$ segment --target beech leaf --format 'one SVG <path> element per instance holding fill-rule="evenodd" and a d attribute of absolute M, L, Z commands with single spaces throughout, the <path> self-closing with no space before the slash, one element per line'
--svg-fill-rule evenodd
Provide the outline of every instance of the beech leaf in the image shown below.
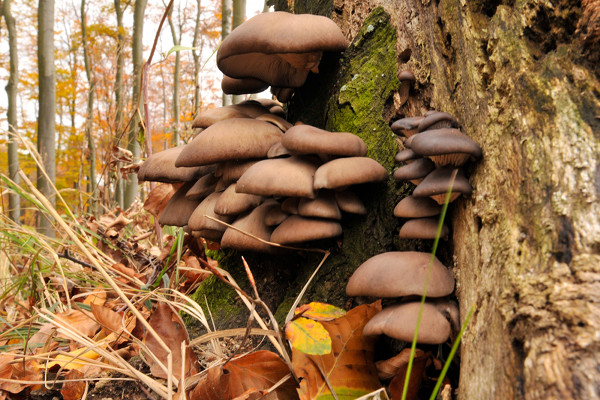
<path fill-rule="evenodd" d="M 295 314 L 300 314 L 304 317 L 317 321 L 328 321 L 344 316 L 346 313 L 346 311 L 342 309 L 326 303 L 316 302 L 311 302 L 311 303 L 303 305 L 299 307 L 295 310 Z"/>
<path fill-rule="evenodd" d="M 189 396 L 189 400 L 224 400 L 260 398 L 274 400 L 297 400 L 296 386 L 294 381 L 291 377 L 274 391 L 263 397 L 263 392 L 269 389 L 280 380 L 291 373 L 285 363 L 274 353 L 264 350 L 260 350 L 234 359 L 224 365 L 216 366 L 208 370 L 207 374 L 203 376 Z"/>
<path fill-rule="evenodd" d="M 332 340 L 332 350 L 329 354 L 321 355 L 313 355 L 305 354 L 293 347 L 292 352 L 292 364 L 295 372 L 301 380 L 299 392 L 301 400 L 332 399 L 332 395 L 324 378 L 330 383 L 340 400 L 354 399 L 367 394 L 381 387 L 373 359 L 374 344 L 377 337 L 366 337 L 362 335 L 363 326 L 381 309 L 381 300 L 372 304 L 359 306 L 347 312 L 345 316 L 329 321 L 320 322 L 328 332 Z"/>
<path fill-rule="evenodd" d="M 331 338 L 328 332 L 321 323 L 302 317 L 301 317 L 287 323 L 285 331 L 286 336 L 294 348 L 306 354 L 319 355 L 327 354 L 331 352 Z"/>

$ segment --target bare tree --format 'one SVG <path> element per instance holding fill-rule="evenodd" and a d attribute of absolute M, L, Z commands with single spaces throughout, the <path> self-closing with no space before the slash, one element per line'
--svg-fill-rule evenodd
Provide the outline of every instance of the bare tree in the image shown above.
<path fill-rule="evenodd" d="M 200 66 L 202 52 L 204 41 L 200 34 L 201 28 L 201 14 L 202 10 L 201 5 L 201 0 L 197 0 L 197 4 L 194 34 L 192 45 L 193 49 L 192 51 L 194 68 L 194 93 L 193 114 L 194 118 L 198 114 L 202 100 L 201 95 Z"/>
<path fill-rule="evenodd" d="M 90 57 L 87 36 L 87 29 L 85 8 L 86 4 L 86 0 L 81 0 L 81 36 L 83 50 L 86 75 L 88 82 L 87 108 L 85 126 L 85 133 L 87 140 L 89 156 L 89 175 L 88 192 L 90 193 L 89 206 L 91 213 L 95 213 L 96 209 L 97 195 L 96 160 L 96 146 L 92 131 L 93 127 L 94 97 L 96 81 L 90 65 Z"/>
<path fill-rule="evenodd" d="M 128 148 L 132 153 L 135 161 L 140 159 L 141 149 L 138 139 L 140 118 L 139 117 L 143 112 L 140 106 L 141 80 L 141 76 L 143 60 L 143 48 L 142 44 L 144 16 L 147 0 L 136 0 L 134 10 L 134 20 L 133 27 L 132 48 L 133 70 L 134 82 L 132 92 L 133 109 L 136 114 L 130 127 Z M 138 191 L 138 182 L 136 174 L 130 174 L 125 187 L 124 200 L 124 207 L 127 208 L 133 203 Z"/>
<path fill-rule="evenodd" d="M 221 40 L 224 40 L 231 31 L 232 29 L 233 0 L 222 0 L 222 23 Z M 230 95 L 223 94 L 222 99 L 223 106 L 232 104 L 232 96 Z"/>
<path fill-rule="evenodd" d="M 44 171 L 38 168 L 37 181 L 37 187 L 53 205 L 55 201 L 52 186 L 55 180 L 56 151 L 55 147 L 56 141 L 55 122 L 56 100 L 56 88 L 54 58 L 54 0 L 39 0 L 38 13 L 38 38 L 37 43 L 38 49 L 39 89 L 38 141 L 38 151 L 41 157 Z M 41 212 L 38 216 L 38 230 L 49 236 L 55 235 L 51 223 Z"/>
<path fill-rule="evenodd" d="M 123 20 L 124 9 L 129 5 L 129 0 L 122 9 L 121 0 L 114 0 L 114 4 L 117 21 L 117 54 L 115 80 L 115 98 L 116 108 L 114 125 L 115 127 L 115 145 L 120 147 L 120 138 L 123 121 L 124 96 L 123 93 L 123 75 L 125 58 L 124 54 L 125 38 Z M 119 174 L 120 163 L 116 163 L 115 194 L 114 199 L 118 206 L 124 208 L 124 198 L 123 181 Z"/>
<path fill-rule="evenodd" d="M 181 51 L 175 51 L 175 63 L 173 75 L 173 90 L 172 99 L 173 127 L 172 146 L 178 146 L 180 139 L 180 132 L 179 128 L 180 120 L 179 94 L 180 84 L 180 75 L 181 55 Z M 173 40 L 174 46 L 178 46 L 181 45 L 181 40 L 183 28 L 183 23 L 181 20 L 181 9 L 178 9 L 178 15 L 179 23 L 177 27 L 176 27 L 172 17 L 174 7 L 172 7 L 169 12 L 167 17 Z M 179 32 L 176 31 L 178 27 Z"/>
<path fill-rule="evenodd" d="M 233 12 L 232 25 L 232 29 L 234 29 L 246 20 L 246 0 L 233 0 Z M 232 95 L 232 103 L 235 104 L 244 100 L 244 96 L 240 95 Z"/>
<path fill-rule="evenodd" d="M 17 41 L 15 20 L 11 11 L 11 0 L 4 0 L 2 4 L 2 14 L 6 22 L 9 42 L 10 72 L 9 78 L 6 87 L 8 102 L 7 116 L 8 124 L 8 130 L 10 134 L 8 141 L 8 156 L 9 176 L 15 183 L 19 184 L 19 178 L 17 174 L 19 169 L 18 148 L 17 142 L 13 135 L 17 130 L 17 109 L 18 73 L 18 58 Z M 19 223 L 20 217 L 20 197 L 15 193 L 9 193 L 9 216 L 14 222 Z"/>

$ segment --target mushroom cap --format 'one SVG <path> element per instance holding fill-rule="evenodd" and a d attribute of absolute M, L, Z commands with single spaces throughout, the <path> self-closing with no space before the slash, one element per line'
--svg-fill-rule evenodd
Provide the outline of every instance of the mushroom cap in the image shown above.
<path fill-rule="evenodd" d="M 407 342 L 411 342 L 415 333 L 420 307 L 420 302 L 412 302 L 408 303 L 403 303 L 391 306 L 384 309 L 378 313 L 367 323 L 363 329 L 363 335 L 367 336 L 383 334 L 393 338 Z M 417 343 L 430 344 L 441 344 L 449 339 L 451 332 L 451 326 L 448 320 L 438 310 L 434 305 L 426 302 L 424 305 L 417 338 Z"/>
<path fill-rule="evenodd" d="M 269 84 L 259 79 L 251 78 L 232 78 L 225 75 L 223 78 L 221 83 L 222 91 L 227 94 L 239 95 L 253 93 L 259 93 L 265 90 L 269 87 Z"/>
<path fill-rule="evenodd" d="M 415 135 L 410 147 L 415 153 L 432 158 L 436 165 L 452 165 L 459 166 L 469 159 L 478 159 L 482 157 L 482 151 L 479 145 L 459 130 L 450 128 L 441 128 L 443 129 L 428 130 Z"/>
<path fill-rule="evenodd" d="M 264 106 L 263 103 L 256 100 L 249 99 L 233 105 L 228 106 L 239 110 L 245 113 L 251 117 L 254 118 L 266 113 L 269 113 L 269 107 Z"/>
<path fill-rule="evenodd" d="M 367 211 L 365 206 L 358 196 L 352 191 L 347 190 L 345 191 L 335 191 L 335 197 L 339 208 L 344 212 L 362 215 L 366 215 Z"/>
<path fill-rule="evenodd" d="M 289 197 L 285 199 L 284 199 L 281 204 L 281 210 L 286 213 L 291 214 L 298 214 L 298 207 L 300 199 L 299 197 Z"/>
<path fill-rule="evenodd" d="M 243 193 L 239 193 L 235 191 L 236 184 L 233 183 L 224 190 L 215 204 L 214 210 L 216 214 L 225 215 L 237 215 L 256 207 L 264 200 L 261 196 Z"/>
<path fill-rule="evenodd" d="M 268 200 L 245 215 L 240 217 L 233 222 L 232 226 L 257 237 L 264 240 L 269 241 L 273 228 L 266 225 L 265 221 L 267 213 L 274 207 L 279 208 L 279 204 L 274 200 Z M 226 248 L 231 248 L 244 251 L 271 252 L 273 247 L 234 229 L 228 227 L 221 239 L 221 247 Z"/>
<path fill-rule="evenodd" d="M 288 157 L 292 154 L 290 154 L 288 149 L 284 147 L 282 143 L 280 142 L 279 142 L 272 145 L 267 154 L 268 159 L 269 158 L 273 158 Z"/>
<path fill-rule="evenodd" d="M 418 180 L 423 178 L 435 169 L 435 165 L 430 159 L 426 158 L 420 158 L 411 163 L 405 165 L 396 169 L 393 174 L 394 178 L 399 181 L 404 180 Z"/>
<path fill-rule="evenodd" d="M 284 133 L 293 126 L 293 125 L 282 117 L 278 115 L 270 113 L 266 113 L 258 116 L 256 119 L 265 121 L 270 123 L 278 127 Z"/>
<path fill-rule="evenodd" d="M 421 197 L 407 196 L 398 203 L 394 209 L 394 216 L 401 218 L 419 218 L 436 216 L 440 214 L 442 207 L 434 200 L 428 197 Z"/>
<path fill-rule="evenodd" d="M 425 118 L 422 116 L 415 116 L 403 118 L 398 120 L 393 123 L 390 128 L 397 135 L 402 135 L 406 137 L 409 137 L 417 133 L 418 133 L 418 129 L 419 123 Z"/>
<path fill-rule="evenodd" d="M 296 215 L 291 215 L 280 224 L 273 232 L 271 236 L 271 241 L 282 244 L 287 244 L 304 242 L 334 237 L 338 236 L 342 234 L 342 227 L 337 221 L 313 218 L 307 218 Z"/>
<path fill-rule="evenodd" d="M 238 180 L 248 168 L 262 160 L 260 158 L 259 160 L 253 159 L 248 160 L 230 161 L 218 164 L 215 173 L 215 175 L 221 179 L 225 184 L 229 184 Z"/>
<path fill-rule="evenodd" d="M 452 186 L 452 192 L 451 201 L 452 201 L 462 194 L 469 194 L 472 192 L 472 188 L 468 180 L 465 176 L 462 170 L 451 167 L 438 167 L 423 179 L 423 180 L 414 190 L 412 195 L 415 197 L 431 197 L 440 204 L 444 204 L 446 193 L 450 187 L 454 170 L 457 170 L 456 177 Z"/>
<path fill-rule="evenodd" d="M 417 218 L 408 220 L 401 228 L 399 232 L 399 237 L 402 239 L 435 239 L 437 235 L 438 223 L 439 223 L 437 218 Z M 443 224 L 441 229 L 440 238 L 446 240 L 449 234 L 449 229 L 447 225 Z"/>
<path fill-rule="evenodd" d="M 419 123 L 418 132 L 422 132 L 426 130 L 430 130 L 444 128 L 458 128 L 458 122 L 455 117 L 448 113 L 431 110 L 432 112 L 426 114 L 422 121 Z"/>
<path fill-rule="evenodd" d="M 315 198 L 315 194 L 313 188 L 313 179 L 316 169 L 316 162 L 310 158 L 292 157 L 286 158 L 267 159 L 258 162 L 246 170 L 237 183 L 236 190 L 241 193 L 246 193 L 264 196 L 285 196 Z"/>
<path fill-rule="evenodd" d="M 407 148 L 403 150 L 398 152 L 395 157 L 395 161 L 398 162 L 407 162 L 407 163 L 415 160 L 420 158 L 422 157 L 417 154 L 411 149 Z"/>
<path fill-rule="evenodd" d="M 221 195 L 222 192 L 215 192 L 206 197 L 196 208 L 190 217 L 188 223 L 189 228 L 194 231 L 209 230 L 224 232 L 226 228 L 226 226 L 208 218 L 206 216 L 212 217 L 227 223 L 231 222 L 233 218 L 230 216 L 225 216 L 217 214 L 214 211 L 215 205 Z M 213 240 L 209 237 L 208 239 Z"/>
<path fill-rule="evenodd" d="M 342 216 L 341 211 L 337 204 L 333 191 L 320 191 L 315 199 L 300 198 L 298 205 L 298 215 L 306 217 L 314 217 L 331 219 L 340 220 Z"/>
<path fill-rule="evenodd" d="M 159 217 L 159 223 L 162 225 L 168 225 L 181 227 L 187 225 L 190 217 L 200 202 L 199 200 L 193 200 L 187 199 L 185 195 L 194 184 L 194 182 L 188 182 L 181 186 L 170 199 L 165 206 Z"/>
<path fill-rule="evenodd" d="M 265 224 L 268 226 L 274 226 L 278 225 L 286 219 L 290 214 L 282 210 L 281 204 L 278 203 L 277 206 L 274 206 L 269 209 L 265 216 Z"/>
<path fill-rule="evenodd" d="M 316 171 L 314 175 L 314 188 L 319 189 L 326 188 L 331 189 L 344 187 L 350 185 L 381 181 L 385 180 L 388 176 L 387 170 L 375 160 L 367 157 L 346 157 L 332 160 L 320 166 Z"/>
<path fill-rule="evenodd" d="M 270 90 L 274 97 L 275 97 L 280 101 L 284 103 L 288 102 L 291 98 L 294 93 L 295 89 L 293 88 L 282 87 L 278 87 L 272 86 Z"/>
<path fill-rule="evenodd" d="M 348 42 L 337 25 L 330 18 L 306 14 L 297 15 L 284 12 L 272 12 L 259 14 L 240 25 L 230 33 L 222 43 L 217 54 L 217 64 L 220 70 L 230 77 L 237 78 L 251 77 L 263 80 L 272 86 L 285 87 L 301 87 L 309 71 L 317 66 L 320 60 L 320 51 L 343 51 L 347 46 Z M 307 55 L 299 60 L 295 56 L 289 57 L 289 53 Z"/>
<path fill-rule="evenodd" d="M 401 81 L 410 81 L 414 82 L 416 80 L 414 74 L 409 70 L 402 70 L 398 75 L 398 79 Z"/>
<path fill-rule="evenodd" d="M 231 106 L 227 106 L 223 107 L 219 107 L 206 110 L 199 113 L 194 119 L 192 123 L 192 128 L 198 128 L 205 129 L 217 122 L 228 119 L 233 118 L 251 118 L 251 116 L 239 109 Z"/>
<path fill-rule="evenodd" d="M 232 118 L 215 123 L 208 127 L 184 147 L 176 162 L 176 166 L 192 166 L 203 165 L 226 161 L 266 157 L 269 148 L 275 143 L 281 140 L 282 132 L 275 126 L 264 121 L 244 118 Z"/>
<path fill-rule="evenodd" d="M 431 254 L 411 251 L 405 252 L 394 252 L 382 253 L 372 257 L 359 266 L 350 278 L 346 288 L 347 296 L 396 297 L 415 295 L 423 295 L 427 273 L 431 260 Z M 427 292 L 427 297 L 442 297 L 451 294 L 454 289 L 454 279 L 450 270 L 443 265 L 438 259 L 434 257 Z"/>
<path fill-rule="evenodd" d="M 175 167 L 175 161 L 185 146 L 178 146 L 154 154 L 147 158 L 145 162 L 140 167 L 137 178 L 141 181 L 147 181 L 171 183 L 194 181 L 215 169 L 211 166 L 181 167 Z"/>
<path fill-rule="evenodd" d="M 209 173 L 196 181 L 186 194 L 186 198 L 191 199 L 200 200 L 206 197 L 211 193 L 215 191 L 216 183 L 218 179 L 214 175 L 213 173 Z"/>
<path fill-rule="evenodd" d="M 367 147 L 363 140 L 358 136 L 354 134 L 346 132 L 331 132 L 308 125 L 297 125 L 290 128 L 282 138 L 282 144 L 293 154 L 325 154 L 339 156 L 365 156 L 367 152 Z"/>

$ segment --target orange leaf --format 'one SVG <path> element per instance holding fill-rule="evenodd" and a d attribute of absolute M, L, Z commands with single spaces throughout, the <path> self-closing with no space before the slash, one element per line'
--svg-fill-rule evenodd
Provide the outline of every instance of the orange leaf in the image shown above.
<path fill-rule="evenodd" d="M 67 381 L 63 385 L 60 392 L 64 400 L 77 400 L 81 399 L 85 391 L 86 383 L 84 380 L 76 380 L 83 378 L 83 374 L 76 370 L 72 370 L 66 374 L 65 378 Z M 75 381 L 68 381 L 73 379 Z"/>
<path fill-rule="evenodd" d="M 415 400 L 419 398 L 418 393 L 422 382 L 425 377 L 425 369 L 432 356 L 430 352 L 424 353 L 422 351 L 420 355 L 415 355 L 412 366 L 407 393 L 406 400 Z M 390 383 L 389 388 L 392 400 L 398 400 L 402 398 L 402 396 L 408 364 L 408 361 L 406 364 L 401 366 L 395 376 Z"/>
<path fill-rule="evenodd" d="M 182 375 L 185 377 L 193 375 L 199 371 L 197 357 L 191 348 L 187 346 L 189 343 L 189 339 L 187 331 L 179 315 L 173 312 L 168 304 L 164 303 L 159 303 L 150 318 L 149 322 L 152 327 L 169 348 L 172 354 L 172 369 L 173 375 L 179 379 Z M 151 333 L 147 332 L 144 341 L 151 352 L 167 367 L 167 353 L 160 345 Z M 167 379 L 167 374 L 151 356 L 146 356 L 146 360 L 149 364 L 152 374 L 157 377 L 163 378 Z M 181 348 L 182 341 L 186 343 L 185 358 L 185 364 L 183 374 L 181 368 L 182 359 Z"/>
<path fill-rule="evenodd" d="M 86 297 L 83 303 L 87 305 L 97 304 L 98 305 L 103 305 L 106 300 L 107 295 L 106 290 L 101 286 L 99 286 L 89 295 Z"/>
<path fill-rule="evenodd" d="M 317 321 L 328 321 L 344 316 L 346 313 L 346 311 L 342 309 L 326 303 L 316 302 L 311 302 L 311 303 L 303 305 L 299 307 L 295 310 L 295 314 L 300 314 L 304 317 Z"/>
<path fill-rule="evenodd" d="M 290 373 L 285 363 L 274 353 L 264 350 L 260 350 L 234 359 L 225 365 L 213 367 L 203 377 L 190 395 L 190 400 L 218 400 L 249 399 L 260 398 L 263 392 L 270 388 L 281 379 Z M 297 400 L 295 381 L 291 378 L 276 389 L 272 395 L 264 398 L 284 400 Z"/>
<path fill-rule="evenodd" d="M 151 190 L 143 206 L 144 209 L 157 218 L 159 217 L 168 202 L 175 192 L 173 185 L 169 184 L 159 184 L 152 190 Z"/>
<path fill-rule="evenodd" d="M 344 316 L 331 321 L 323 321 L 322 324 L 329 333 L 332 340 L 332 352 L 324 355 L 308 355 L 292 348 L 292 362 L 295 373 L 302 379 L 298 392 L 302 400 L 331 399 L 331 393 L 323 377 L 325 376 L 340 399 L 356 398 L 369 393 L 381 387 L 373 360 L 373 348 L 376 337 L 364 337 L 362 333 L 363 327 L 381 308 L 381 301 L 372 304 L 359 306 L 351 310 Z"/>

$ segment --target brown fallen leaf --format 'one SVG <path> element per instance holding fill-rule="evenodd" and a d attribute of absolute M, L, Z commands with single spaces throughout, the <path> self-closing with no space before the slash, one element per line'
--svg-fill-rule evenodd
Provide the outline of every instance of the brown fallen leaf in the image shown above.
<path fill-rule="evenodd" d="M 174 194 L 180 185 L 175 185 L 163 183 L 164 184 L 159 184 L 152 189 L 148 195 L 144 203 L 143 208 L 151 214 L 157 218 L 159 217 L 165 207 L 167 203 Z"/>
<path fill-rule="evenodd" d="M 379 378 L 382 380 L 387 380 L 391 379 L 396 376 L 398 372 L 401 368 L 405 368 L 408 364 L 410 356 L 411 348 L 404 348 L 399 354 L 389 359 L 376 362 L 376 366 L 378 371 Z M 415 357 L 419 357 L 425 354 L 421 349 L 415 349 Z"/>
<path fill-rule="evenodd" d="M 340 399 L 356 398 L 369 393 L 381 387 L 373 359 L 373 349 L 376 338 L 362 336 L 363 326 L 381 309 L 381 301 L 372 304 L 359 306 L 349 311 L 345 316 L 329 321 L 323 321 L 322 324 L 329 333 L 332 339 L 332 352 L 325 355 L 311 355 L 305 354 L 295 349 L 292 350 L 292 362 L 294 370 L 301 379 L 300 388 L 298 392 L 301 400 L 331 399 L 331 392 L 323 376 L 325 376 Z"/>
<path fill-rule="evenodd" d="M 111 333 L 115 333 L 116 337 L 118 338 L 117 343 L 121 343 L 129 339 L 131 333 L 135 326 L 135 317 L 131 317 L 124 321 L 123 318 L 124 312 L 116 312 L 107 307 L 93 304 L 91 310 L 97 322 L 102 326 L 104 335 L 107 336 Z"/>
<path fill-rule="evenodd" d="M 260 350 L 234 359 L 223 365 L 216 366 L 209 369 L 207 374 L 201 379 L 196 387 L 189 396 L 189 400 L 245 400 L 261 398 L 267 400 L 297 400 L 296 385 L 292 377 L 271 393 L 264 395 L 266 391 L 290 372 L 285 363 L 274 353 L 264 350 Z"/>
<path fill-rule="evenodd" d="M 420 355 L 415 355 L 412 366 L 407 393 L 406 400 L 415 400 L 419 399 L 418 394 L 424 379 L 426 379 L 426 368 L 431 362 L 432 356 L 430 352 L 424 353 L 422 351 Z M 406 361 L 406 364 L 402 365 L 398 370 L 395 377 L 390 381 L 389 389 L 392 400 L 400 400 L 402 396 L 408 364 Z"/>
<path fill-rule="evenodd" d="M 66 375 L 64 379 L 68 381 L 64 383 L 60 391 L 62 396 L 64 400 L 80 400 L 85 392 L 86 382 L 82 379 L 84 374 L 76 370 L 70 370 Z"/>
<path fill-rule="evenodd" d="M 187 346 L 189 343 L 189 337 L 186 328 L 178 314 L 172 311 L 171 307 L 165 303 L 159 303 L 148 321 L 152 327 L 169 348 L 172 354 L 172 370 L 173 374 L 177 379 L 195 374 L 199 371 L 199 363 L 197 357 L 191 348 Z M 167 367 L 167 353 L 160 345 L 154 336 L 150 333 L 146 331 L 144 341 L 149 350 Z M 152 374 L 157 377 L 166 379 L 167 375 L 157 362 L 149 355 L 146 355 L 146 360 L 150 367 Z M 186 343 L 184 372 L 181 371 L 182 358 L 181 347 L 182 342 Z"/>
<path fill-rule="evenodd" d="M 15 382 L 10 382 L 7 380 L 20 381 L 22 382 L 39 380 L 43 377 L 37 363 L 30 361 L 23 362 L 21 359 L 15 359 L 14 355 L 8 354 L 0 354 L 0 395 L 5 391 L 13 394 L 19 393 L 26 388 L 34 386 L 35 385 Z"/>

